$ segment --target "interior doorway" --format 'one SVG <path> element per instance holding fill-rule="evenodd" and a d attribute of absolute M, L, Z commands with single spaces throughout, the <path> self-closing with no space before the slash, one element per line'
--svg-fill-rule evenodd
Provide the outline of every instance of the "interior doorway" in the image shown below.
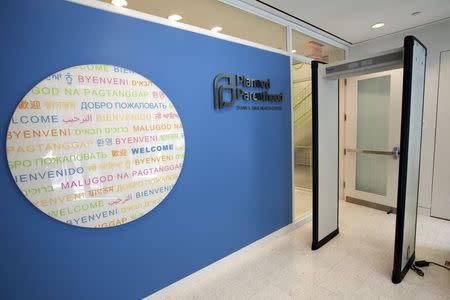
<path fill-rule="evenodd" d="M 311 74 L 311 66 L 309 62 L 293 59 L 292 70 L 292 109 L 293 143 L 294 164 L 293 169 L 294 192 L 293 203 L 293 220 L 299 220 L 311 214 L 312 204 L 312 131 Z"/>
<path fill-rule="evenodd" d="M 340 135 L 339 150 L 339 181 L 341 186 L 340 191 L 339 216 L 339 234 L 345 241 L 352 240 L 357 245 L 354 249 L 363 253 L 355 253 L 355 257 L 370 255 L 372 262 L 380 273 L 388 279 L 392 268 L 392 259 L 394 255 L 395 222 L 396 216 L 390 213 L 396 213 L 399 169 L 399 154 L 402 101 L 402 91 L 403 69 L 392 70 L 348 77 L 339 80 L 339 131 Z M 363 236 L 360 232 L 367 232 Z"/>
<path fill-rule="evenodd" d="M 339 234 L 339 181 L 340 167 L 338 162 L 340 157 L 340 121 L 339 80 L 349 78 L 355 88 L 348 90 L 349 107 L 347 112 L 353 111 L 353 135 L 349 135 L 349 141 L 353 140 L 354 148 L 346 147 L 345 152 L 352 152 L 356 155 L 351 161 L 354 167 L 349 169 L 354 175 L 353 190 L 365 193 L 374 200 L 378 196 L 387 197 L 389 187 L 389 168 L 396 165 L 377 159 L 369 158 L 361 155 L 384 155 L 398 158 L 397 197 L 394 255 L 392 283 L 400 283 L 415 260 L 416 233 L 422 128 L 426 55 L 427 51 L 425 46 L 413 36 L 406 36 L 403 47 L 362 59 L 342 62 L 337 64 L 328 65 L 318 61 L 312 61 L 313 177 L 313 195 L 312 250 L 319 249 Z M 392 135 L 390 125 L 395 126 L 395 122 L 390 121 L 391 110 L 395 110 L 395 101 L 390 101 L 391 94 L 395 94 L 396 84 L 391 85 L 394 73 L 351 79 L 356 76 L 367 75 L 389 70 L 401 69 L 403 73 L 402 81 L 399 146 L 390 150 L 365 149 L 365 147 L 389 146 L 390 136 L 396 137 L 395 131 Z M 369 116 L 378 110 L 382 111 L 377 120 Z M 382 132 L 376 131 L 382 128 L 388 128 Z M 377 171 L 379 176 L 373 176 Z"/>

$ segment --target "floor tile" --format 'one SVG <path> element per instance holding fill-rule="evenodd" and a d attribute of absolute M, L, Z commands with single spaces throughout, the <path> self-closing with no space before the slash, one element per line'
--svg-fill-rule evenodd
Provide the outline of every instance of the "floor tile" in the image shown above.
<path fill-rule="evenodd" d="M 394 285 L 391 281 L 395 227 L 395 215 L 345 202 L 340 202 L 340 234 L 317 251 L 311 251 L 311 224 L 309 223 L 280 236 L 261 246 L 251 248 L 252 251 L 238 252 L 148 297 L 147 299 L 237 299 L 402 299 L 450 299 L 450 272 L 433 265 L 423 269 L 425 276 L 420 278 L 413 272 L 408 272 L 402 283 Z M 432 260 L 441 263 L 450 259 L 450 222 L 425 216 L 418 216 L 416 255 L 417 259 Z"/>

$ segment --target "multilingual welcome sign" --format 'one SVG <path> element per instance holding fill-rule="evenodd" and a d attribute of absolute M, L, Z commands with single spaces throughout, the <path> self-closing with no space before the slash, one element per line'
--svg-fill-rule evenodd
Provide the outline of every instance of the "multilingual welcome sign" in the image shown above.
<path fill-rule="evenodd" d="M 30 202 L 49 216 L 72 225 L 84 227 L 112 227 L 132 221 L 146 214 L 159 204 L 169 193 L 179 177 L 184 160 L 185 146 L 183 127 L 179 116 L 171 101 L 153 82 L 132 71 L 112 65 L 81 65 L 62 70 L 41 81 L 27 93 L 18 105 L 11 119 L 7 135 L 7 155 L 10 171 L 17 185 Z"/>

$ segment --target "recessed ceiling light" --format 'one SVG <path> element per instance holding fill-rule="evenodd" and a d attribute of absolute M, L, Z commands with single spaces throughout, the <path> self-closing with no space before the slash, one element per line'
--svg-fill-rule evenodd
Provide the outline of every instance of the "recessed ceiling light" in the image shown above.
<path fill-rule="evenodd" d="M 371 26 L 373 29 L 381 28 L 382 27 L 386 25 L 382 22 L 379 23 L 377 23 Z"/>
<path fill-rule="evenodd" d="M 416 11 L 411 14 L 412 16 L 416 16 L 420 14 L 422 12 L 418 11 Z"/>
<path fill-rule="evenodd" d="M 112 0 L 111 3 L 116 6 L 121 7 L 127 6 L 128 4 L 126 0 Z"/>
<path fill-rule="evenodd" d="M 181 20 L 182 18 L 182 16 L 175 14 L 171 15 L 167 18 L 171 21 L 172 21 L 176 22 Z"/>
<path fill-rule="evenodd" d="M 219 26 L 214 26 L 216 27 L 211 28 L 211 31 L 217 33 L 222 31 L 223 29 L 223 28 Z"/>
<path fill-rule="evenodd" d="M 292 51 L 292 53 L 296 53 L 297 52 L 294 48 Z"/>

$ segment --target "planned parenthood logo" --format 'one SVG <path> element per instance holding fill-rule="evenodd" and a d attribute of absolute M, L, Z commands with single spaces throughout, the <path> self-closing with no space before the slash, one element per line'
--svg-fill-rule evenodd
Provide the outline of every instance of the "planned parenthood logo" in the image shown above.
<path fill-rule="evenodd" d="M 239 99 L 250 101 L 278 103 L 283 100 L 283 93 L 271 94 L 268 92 L 271 86 L 271 82 L 270 79 L 264 80 L 251 79 L 243 75 L 234 75 L 227 73 L 220 73 L 215 76 L 213 83 L 214 101 L 214 109 L 222 109 L 228 106 L 231 106 Z"/>

